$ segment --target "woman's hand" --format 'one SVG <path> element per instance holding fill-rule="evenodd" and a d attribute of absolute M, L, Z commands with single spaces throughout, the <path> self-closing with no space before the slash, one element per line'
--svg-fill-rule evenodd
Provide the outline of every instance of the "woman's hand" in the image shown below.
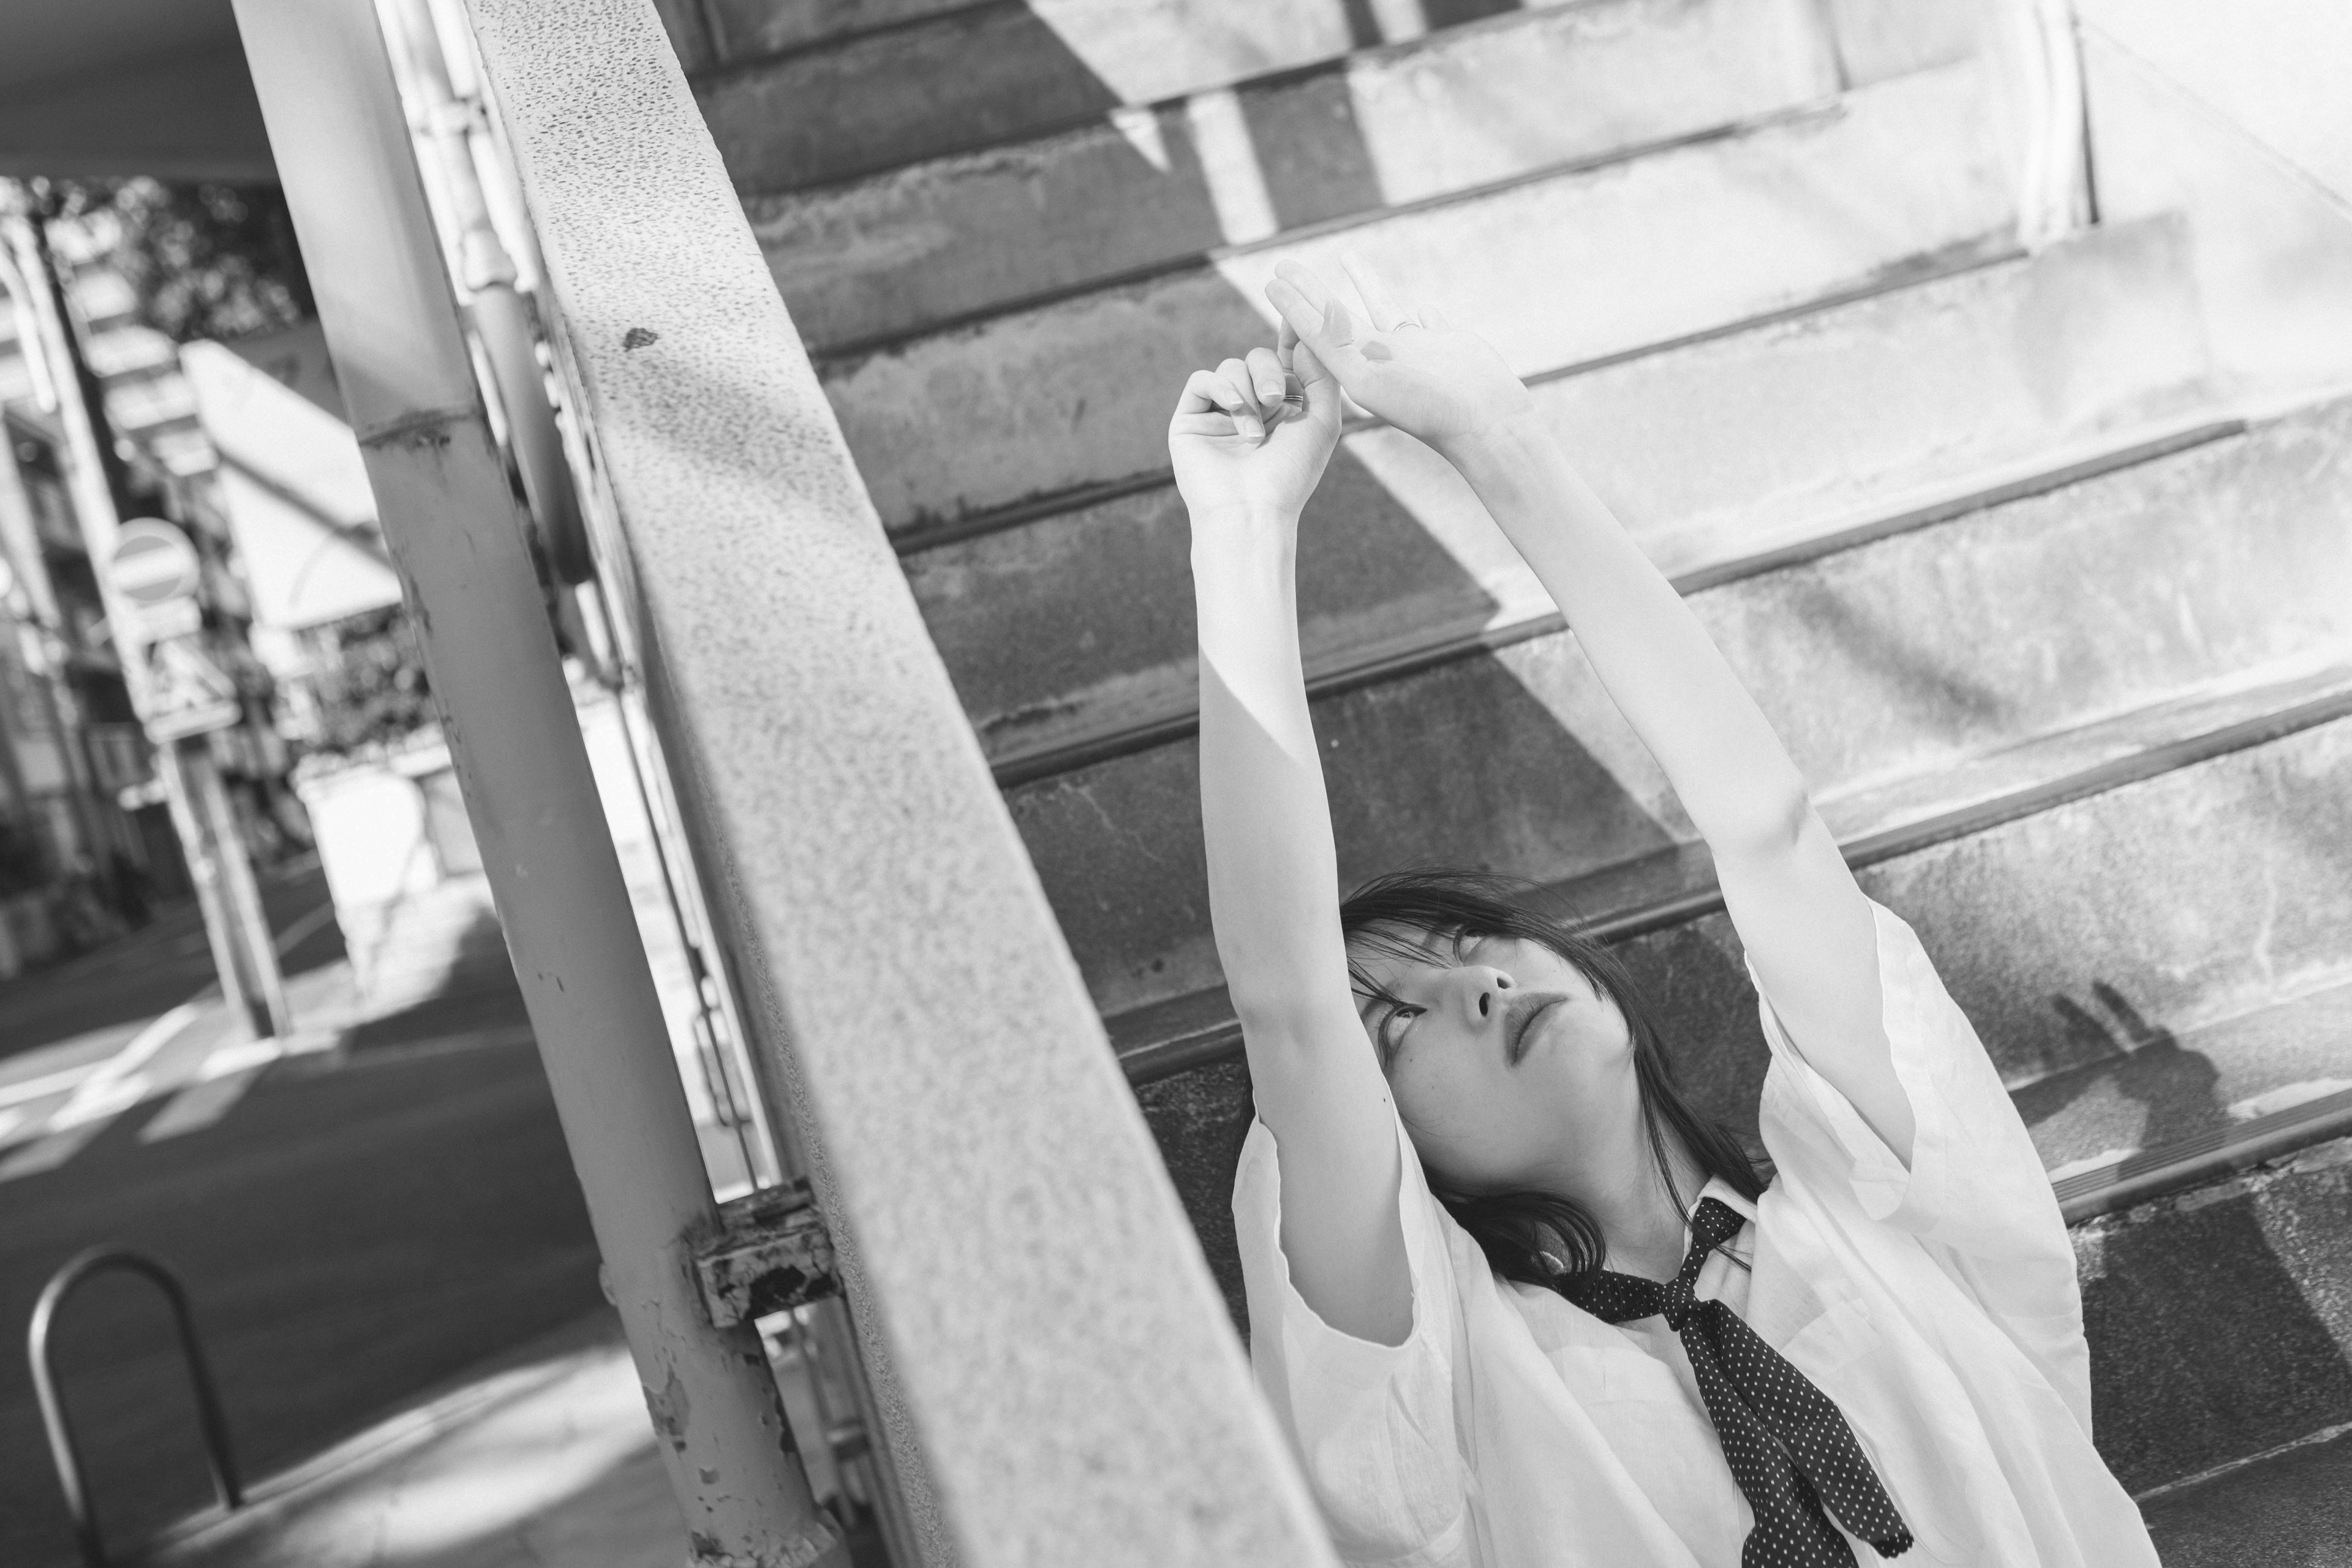
<path fill-rule="evenodd" d="M 1195 521 L 1217 513 L 1270 515 L 1294 522 L 1328 464 L 1341 426 L 1339 389 L 1311 351 L 1286 344 L 1282 350 L 1260 347 L 1190 378 L 1170 425 L 1169 446 L 1177 484 Z"/>
<path fill-rule="evenodd" d="M 1297 262 L 1282 262 L 1265 293 L 1284 318 L 1286 340 L 1295 332 L 1363 409 L 1444 453 L 1491 433 L 1505 421 L 1533 409 L 1532 396 L 1495 350 L 1474 333 L 1454 328 L 1435 308 L 1412 309 L 1397 300 L 1363 259 L 1349 253 L 1342 260 L 1362 300 L 1365 320 L 1360 322 L 1336 287 L 1314 270 Z"/>

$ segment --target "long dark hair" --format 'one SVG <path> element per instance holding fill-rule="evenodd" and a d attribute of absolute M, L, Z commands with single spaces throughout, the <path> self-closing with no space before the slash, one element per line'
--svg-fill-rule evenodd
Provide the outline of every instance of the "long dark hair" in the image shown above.
<path fill-rule="evenodd" d="M 1407 958 L 1426 959 L 1399 931 L 1456 940 L 1471 937 L 1517 938 L 1542 944 L 1574 965 L 1615 1005 L 1628 1024 L 1640 1101 L 1650 1148 L 1664 1187 L 1685 1207 L 1669 1157 L 1669 1136 L 1679 1142 L 1700 1168 L 1753 1202 L 1767 1184 L 1756 1156 L 1728 1127 L 1698 1112 L 1684 1097 L 1654 1016 L 1622 963 L 1601 945 L 1539 910 L 1546 895 L 1536 884 L 1499 875 L 1442 868 L 1418 868 L 1377 877 L 1357 889 L 1341 905 L 1342 933 L 1352 942 Z M 1495 1271 L 1509 1279 L 1559 1290 L 1602 1265 L 1606 1245 L 1598 1224 L 1581 1205 L 1557 1194 L 1530 1191 L 1469 1195 L 1444 1192 L 1433 1175 L 1432 1191 L 1482 1248 Z M 1402 1001 L 1375 982 L 1361 964 L 1350 959 L 1350 977 L 1357 991 L 1395 1005 Z"/>

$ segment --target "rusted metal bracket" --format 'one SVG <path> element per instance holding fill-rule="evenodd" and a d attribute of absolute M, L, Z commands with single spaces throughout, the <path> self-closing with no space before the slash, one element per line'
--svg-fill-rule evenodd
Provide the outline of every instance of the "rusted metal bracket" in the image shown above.
<path fill-rule="evenodd" d="M 838 1293 L 832 1242 L 803 1182 L 756 1192 L 719 1205 L 719 1230 L 694 1252 L 697 1278 L 707 1312 L 715 1326 L 729 1327 Z"/>

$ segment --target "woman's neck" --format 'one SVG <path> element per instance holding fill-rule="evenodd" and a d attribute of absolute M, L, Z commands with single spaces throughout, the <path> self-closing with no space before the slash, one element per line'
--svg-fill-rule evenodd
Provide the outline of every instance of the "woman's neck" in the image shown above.
<path fill-rule="evenodd" d="M 1615 1271 L 1658 1279 L 1671 1279 L 1679 1269 L 1688 1250 L 1685 1212 L 1708 1179 L 1706 1172 L 1671 1131 L 1664 1133 L 1668 1163 L 1682 1201 L 1679 1207 L 1662 1177 L 1639 1107 L 1603 1148 L 1588 1144 L 1579 1152 L 1585 1156 L 1547 1185 L 1582 1206 L 1599 1226 L 1607 1249 L 1604 1266 Z"/>

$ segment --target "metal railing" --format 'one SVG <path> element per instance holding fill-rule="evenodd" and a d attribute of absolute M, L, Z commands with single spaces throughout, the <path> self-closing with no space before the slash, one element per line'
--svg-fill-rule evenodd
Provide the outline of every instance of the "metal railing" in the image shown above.
<path fill-rule="evenodd" d="M 49 1339 L 59 1309 L 79 1287 L 100 1273 L 113 1271 L 139 1274 L 156 1286 L 170 1305 L 195 1400 L 198 1421 L 215 1493 L 224 1510 L 237 1510 L 244 1500 L 216 1390 L 198 1338 L 186 1292 L 170 1268 L 145 1255 L 121 1248 L 93 1247 L 76 1256 L 58 1270 L 42 1291 L 31 1318 L 27 1339 L 27 1358 L 51 1453 L 85 1563 L 91 1568 L 106 1568 L 108 1560 L 79 1453 L 51 1360 Z"/>

